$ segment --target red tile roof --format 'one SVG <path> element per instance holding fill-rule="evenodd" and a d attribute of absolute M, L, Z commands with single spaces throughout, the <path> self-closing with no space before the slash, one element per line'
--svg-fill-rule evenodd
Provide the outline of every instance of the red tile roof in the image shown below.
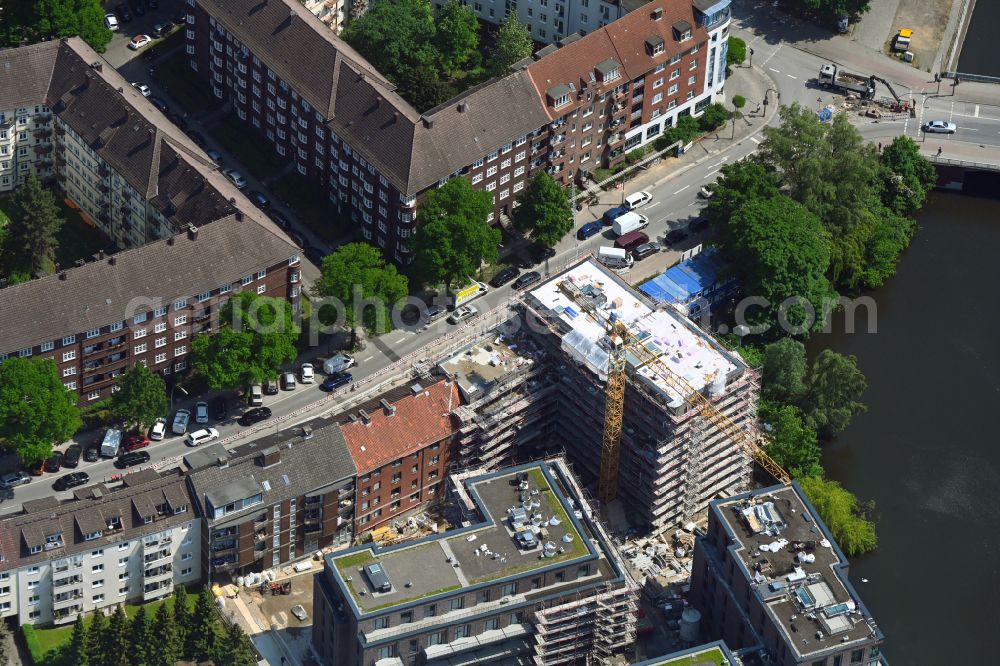
<path fill-rule="evenodd" d="M 405 397 L 394 403 L 395 414 L 389 416 L 383 408 L 370 414 L 370 423 L 357 422 L 341 424 L 341 429 L 359 474 L 364 474 L 450 436 L 453 431 L 451 411 L 461 405 L 455 382 L 440 381 L 417 394 Z"/>

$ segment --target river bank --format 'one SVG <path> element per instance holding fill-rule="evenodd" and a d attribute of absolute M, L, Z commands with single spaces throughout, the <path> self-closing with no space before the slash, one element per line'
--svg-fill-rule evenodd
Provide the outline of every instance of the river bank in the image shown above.
<path fill-rule="evenodd" d="M 811 354 L 825 348 L 856 356 L 870 384 L 864 400 L 868 407 L 836 441 L 825 446 L 823 461 L 828 477 L 839 481 L 863 500 L 875 500 L 879 547 L 873 554 L 852 558 L 852 577 L 887 637 L 885 652 L 894 663 L 915 666 L 989 662 L 997 623 L 984 597 L 1000 587 L 1000 566 L 993 556 L 1000 544 L 1000 458 L 993 416 L 1000 401 L 1000 356 L 992 353 L 1000 326 L 1000 310 L 995 289 L 995 248 L 1000 247 L 1000 203 L 935 192 L 917 218 L 922 228 L 900 262 L 898 273 L 886 286 L 869 294 L 877 305 L 877 332 L 846 334 L 836 325 L 832 334 L 815 334 L 808 344 Z"/>

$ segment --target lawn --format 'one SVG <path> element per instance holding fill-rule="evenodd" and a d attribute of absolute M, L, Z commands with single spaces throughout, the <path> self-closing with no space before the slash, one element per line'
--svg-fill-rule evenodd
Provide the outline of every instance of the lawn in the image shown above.
<path fill-rule="evenodd" d="M 709 664 L 716 666 L 728 666 L 729 662 L 718 648 L 712 648 L 712 649 L 666 661 L 657 662 L 654 666 L 705 666 Z"/>
<path fill-rule="evenodd" d="M 270 187 L 273 194 L 293 210 L 297 218 L 302 222 L 315 234 L 325 242 L 330 243 L 354 235 L 350 220 L 347 216 L 341 216 L 325 194 L 322 186 L 302 176 L 296 172 L 291 172 L 274 181 Z"/>
<path fill-rule="evenodd" d="M 164 89 L 186 112 L 191 113 L 203 112 L 216 108 L 221 103 L 213 94 L 209 85 L 190 68 L 186 51 L 181 48 L 164 60 L 156 67 L 155 76 Z"/>
<path fill-rule="evenodd" d="M 77 258 L 90 262 L 99 250 L 108 249 L 113 243 L 97 228 L 86 223 L 77 211 L 69 207 L 63 202 L 59 200 L 59 206 L 66 221 L 58 234 L 58 247 L 56 251 L 56 260 L 62 268 L 72 267 Z"/>
<path fill-rule="evenodd" d="M 234 115 L 230 115 L 209 128 L 209 132 L 221 143 L 250 174 L 258 178 L 264 178 L 280 170 L 287 163 L 275 151 L 269 142 L 259 135 L 257 131 L 248 124 L 241 121 Z"/>

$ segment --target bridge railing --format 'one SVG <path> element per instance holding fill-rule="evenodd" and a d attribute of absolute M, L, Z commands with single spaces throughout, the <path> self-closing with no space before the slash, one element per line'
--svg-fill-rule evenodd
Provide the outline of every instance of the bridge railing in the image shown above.
<path fill-rule="evenodd" d="M 1000 162 L 996 163 L 987 163 L 947 158 L 933 155 L 928 156 L 932 163 L 967 168 L 972 168 L 993 171 L 1000 171 Z"/>
<path fill-rule="evenodd" d="M 994 77 L 990 76 L 949 71 L 945 71 L 941 73 L 941 78 L 949 78 L 953 79 L 957 77 L 962 81 L 989 83 L 996 84 L 1000 84 L 1000 77 Z"/>

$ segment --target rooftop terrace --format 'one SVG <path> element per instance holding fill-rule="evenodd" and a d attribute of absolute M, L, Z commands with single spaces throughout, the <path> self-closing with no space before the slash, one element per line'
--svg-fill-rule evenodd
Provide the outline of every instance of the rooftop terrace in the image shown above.
<path fill-rule="evenodd" d="M 555 485 L 543 462 L 533 466 L 465 479 L 464 487 L 482 517 L 481 522 L 414 542 L 386 548 L 371 546 L 339 556 L 330 556 L 331 564 L 340 585 L 347 589 L 361 614 L 393 607 L 483 583 L 494 583 L 555 565 L 595 557 L 596 553 L 584 538 L 575 508 Z M 388 592 L 377 592 L 363 568 L 377 562 L 392 584 Z"/>
<path fill-rule="evenodd" d="M 730 378 L 745 367 L 741 361 L 681 315 L 669 308 L 656 309 L 634 290 L 593 259 L 588 259 L 556 276 L 530 292 L 526 301 L 544 315 L 558 319 L 564 332 L 562 346 L 568 354 L 587 365 L 603 380 L 606 376 L 608 356 L 605 346 L 605 320 L 612 316 L 623 321 L 648 349 L 657 354 L 667 367 L 685 380 L 697 391 L 707 388 L 714 393 L 722 392 Z M 685 396 L 681 396 L 647 367 L 636 369 L 639 360 L 630 355 L 628 361 L 633 370 L 646 379 L 648 387 L 665 396 L 670 407 L 680 407 Z M 575 295 L 579 295 L 591 304 L 598 314 L 597 319 L 584 311 Z"/>
<path fill-rule="evenodd" d="M 868 642 L 873 634 L 882 635 L 846 578 L 846 562 L 842 553 L 799 494 L 798 488 L 777 486 L 751 496 L 716 504 L 713 509 L 726 524 L 738 544 L 734 557 L 745 565 L 744 573 L 754 581 L 757 591 L 763 598 L 772 621 L 795 652 L 803 658 L 834 648 L 843 649 L 853 643 Z"/>
<path fill-rule="evenodd" d="M 715 645 L 707 646 L 703 645 L 697 647 L 644 661 L 633 666 L 730 666 L 734 663 L 727 655 L 728 649 Z"/>

